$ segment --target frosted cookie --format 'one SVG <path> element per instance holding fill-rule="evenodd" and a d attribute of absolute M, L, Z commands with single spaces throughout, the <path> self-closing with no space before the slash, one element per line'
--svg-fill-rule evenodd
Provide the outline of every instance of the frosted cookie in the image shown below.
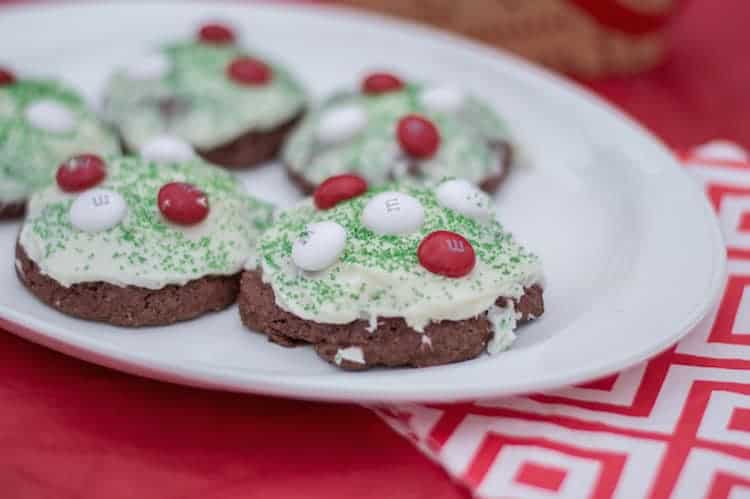
<path fill-rule="evenodd" d="M 483 101 L 458 88 L 444 85 L 430 85 L 403 82 L 393 74 L 375 73 L 366 77 L 357 92 L 340 92 L 325 100 L 320 107 L 307 115 L 285 144 L 282 156 L 292 180 L 305 192 L 310 192 L 326 178 L 343 173 L 356 173 L 374 185 L 409 177 L 435 182 L 447 177 L 465 178 L 488 192 L 494 191 L 505 177 L 511 164 L 512 146 L 508 128 L 496 113 Z"/>
<path fill-rule="evenodd" d="M 26 201 L 32 192 L 53 182 L 55 172 L 60 164 L 73 155 L 87 151 L 103 154 L 113 154 L 120 150 L 115 136 L 106 128 L 86 106 L 83 100 L 77 92 L 57 81 L 19 79 L 8 70 L 0 68 L 0 219 L 18 217 L 23 214 Z"/>
<path fill-rule="evenodd" d="M 516 243 L 495 219 L 490 197 L 465 180 L 446 180 L 433 189 L 402 182 L 368 190 L 363 178 L 345 174 L 323 182 L 312 199 L 281 213 L 258 242 L 259 267 L 246 269 L 242 277 L 239 302 L 242 321 L 247 327 L 265 334 L 273 341 L 286 346 L 310 342 L 322 358 L 344 369 L 363 369 L 375 366 L 426 366 L 472 359 L 486 349 L 492 354 L 508 348 L 515 338 L 515 326 L 543 314 L 543 275 L 539 259 Z"/>
<path fill-rule="evenodd" d="M 172 161 L 163 156 L 160 161 L 131 157 L 80 155 L 63 164 L 58 171 L 55 184 L 33 195 L 29 202 L 27 218 L 21 230 L 16 247 L 16 265 L 18 278 L 38 298 L 53 308 L 76 317 L 123 326 L 157 326 L 193 318 L 207 312 L 220 310 L 236 302 L 241 270 L 252 260 L 258 235 L 271 219 L 272 210 L 269 206 L 246 195 L 241 185 L 231 174 L 206 164 L 202 160 Z"/>
<path fill-rule="evenodd" d="M 306 104 L 306 95 L 300 84 L 284 69 L 248 52 L 236 42 L 236 36 L 230 28 L 220 25 L 204 25 L 194 40 L 167 44 L 119 69 L 112 75 L 106 91 L 105 108 L 108 118 L 116 125 L 127 150 L 135 152 L 155 136 L 166 134 L 178 136 L 190 143 L 200 155 L 210 162 L 232 168 L 247 167 L 275 157 L 287 133 L 302 114 Z"/>

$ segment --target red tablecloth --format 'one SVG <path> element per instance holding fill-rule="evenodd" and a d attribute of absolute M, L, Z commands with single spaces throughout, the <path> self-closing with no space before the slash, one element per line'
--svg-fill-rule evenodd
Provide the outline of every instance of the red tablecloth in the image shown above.
<path fill-rule="evenodd" d="M 450 478 L 367 410 L 354 406 L 321 404 L 193 390 L 132 377 L 76 361 L 0 332 L 0 498 L 120 498 L 147 497 L 196 499 L 274 497 L 442 498 L 469 497 Z M 673 29 L 674 51 L 663 67 L 639 76 L 595 82 L 588 85 L 636 116 L 674 147 L 684 148 L 719 136 L 750 147 L 750 100 L 744 94 L 750 87 L 750 63 L 745 52 L 750 45 L 750 3 L 745 0 L 691 0 Z"/>

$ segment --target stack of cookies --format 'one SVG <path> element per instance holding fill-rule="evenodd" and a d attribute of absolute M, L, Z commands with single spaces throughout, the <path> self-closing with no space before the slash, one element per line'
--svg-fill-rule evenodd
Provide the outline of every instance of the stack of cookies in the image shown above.
<path fill-rule="evenodd" d="M 311 104 L 301 83 L 289 71 L 244 48 L 231 26 L 206 23 L 191 40 L 169 43 L 114 71 L 108 82 L 101 117 L 88 108 L 76 91 L 57 82 L 21 78 L 7 69 L 0 69 L 0 218 L 25 217 L 15 246 L 18 280 L 41 301 L 66 315 L 125 327 L 164 326 L 225 309 L 237 303 L 243 325 L 286 347 L 309 343 L 324 360 L 353 371 L 376 366 L 427 366 L 460 361 L 510 348 L 518 326 L 543 314 L 543 277 L 540 259 L 517 243 L 496 219 L 491 193 L 499 189 L 513 166 L 514 141 L 507 123 L 481 97 L 448 85 L 408 81 L 388 72 L 373 72 L 317 104 Z M 282 210 L 250 196 L 230 170 L 255 167 L 280 158 L 291 182 L 310 197 Z"/>

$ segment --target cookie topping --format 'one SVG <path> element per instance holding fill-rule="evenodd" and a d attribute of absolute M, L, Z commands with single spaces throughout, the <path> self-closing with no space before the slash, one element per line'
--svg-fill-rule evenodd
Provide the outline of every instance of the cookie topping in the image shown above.
<path fill-rule="evenodd" d="M 199 40 L 204 43 L 221 45 L 234 43 L 236 37 L 233 30 L 229 27 L 225 25 L 217 23 L 204 24 L 199 30 L 198 35 Z"/>
<path fill-rule="evenodd" d="M 80 192 L 98 185 L 106 176 L 106 166 L 101 157 L 93 154 L 81 154 L 73 157 L 67 160 L 59 166 L 56 176 L 57 183 L 61 190 L 68 192 Z"/>
<path fill-rule="evenodd" d="M 367 126 L 368 117 L 366 111 L 362 106 L 356 105 L 345 105 L 325 111 L 321 116 L 317 131 L 317 137 L 319 141 L 325 144 L 337 144 L 351 139 Z"/>
<path fill-rule="evenodd" d="M 435 125 L 427 119 L 421 116 L 412 114 L 406 116 L 399 121 L 397 127 L 397 138 L 402 149 L 411 156 L 416 158 L 425 159 L 433 156 L 438 149 L 441 140 L 439 132 Z"/>
<path fill-rule="evenodd" d="M 172 182 L 165 185 L 159 190 L 158 197 L 158 206 L 161 212 L 167 220 L 179 225 L 194 225 L 203 221 L 207 216 L 209 212 L 209 206 L 208 199 L 205 193 L 192 184 L 184 182 Z"/>
<path fill-rule="evenodd" d="M 169 73 L 171 66 L 170 62 L 166 55 L 160 52 L 155 52 L 144 56 L 127 66 L 125 71 L 128 78 L 139 81 L 154 81 L 162 79 Z"/>
<path fill-rule="evenodd" d="M 305 231 L 293 244 L 291 256 L 294 263 L 298 268 L 307 271 L 322 271 L 337 262 L 346 244 L 346 230 L 338 223 L 331 221 L 324 221 L 310 224 L 306 227 Z"/>
<path fill-rule="evenodd" d="M 388 191 L 377 194 L 369 201 L 362 211 L 361 220 L 363 225 L 377 234 L 382 235 L 404 235 L 417 231 L 423 225 L 425 214 L 424 209 L 417 199 L 409 195 L 399 192 Z"/>
<path fill-rule="evenodd" d="M 417 253 L 420 264 L 430 272 L 448 277 L 455 278 L 466 276 L 473 270 L 476 260 L 475 252 L 470 242 L 462 236 L 454 232 L 440 230 L 431 233 L 423 239 L 418 248 Z"/>
<path fill-rule="evenodd" d="M 70 223 L 76 228 L 82 231 L 92 233 L 105 231 L 119 224 L 127 214 L 127 205 L 124 199 L 118 192 L 106 189 L 91 189 L 80 194 L 71 205 L 69 213 Z"/>
<path fill-rule="evenodd" d="M 421 103 L 428 109 L 435 112 L 451 113 L 455 113 L 461 110 L 466 99 L 466 94 L 461 90 L 453 87 L 442 85 L 429 87 L 423 90 L 419 97 Z"/>
<path fill-rule="evenodd" d="M 367 94 L 376 95 L 401 90 L 404 86 L 403 81 L 393 74 L 382 72 L 369 74 L 363 81 L 361 87 L 363 93 Z"/>
<path fill-rule="evenodd" d="M 367 191 L 367 183 L 362 177 L 352 174 L 344 174 L 331 177 L 322 183 L 314 192 L 314 200 L 317 207 L 322 210 L 326 210 L 331 208 L 341 202 L 358 196 Z"/>
<path fill-rule="evenodd" d="M 42 99 L 31 103 L 25 110 L 25 118 L 34 127 L 47 132 L 59 134 L 70 132 L 75 128 L 76 122 L 75 116 L 72 111 L 58 101 L 50 99 Z"/>
<path fill-rule="evenodd" d="M 0 67 L 0 86 L 13 84 L 16 80 L 15 76 L 10 70 Z"/>
<path fill-rule="evenodd" d="M 453 210 L 468 217 L 478 220 L 487 220 L 493 213 L 490 197 L 473 184 L 464 179 L 451 179 L 443 182 L 436 188 L 435 193 L 439 204 L 446 208 Z"/>
<path fill-rule="evenodd" d="M 238 57 L 231 62 L 227 67 L 226 71 L 230 79 L 241 85 L 250 86 L 266 85 L 272 78 L 272 70 L 267 64 L 257 59 L 249 57 Z"/>
<path fill-rule="evenodd" d="M 160 289 L 168 285 L 181 285 L 206 276 L 233 276 L 245 268 L 255 268 L 258 262 L 254 247 L 258 237 L 272 219 L 272 207 L 247 195 L 242 183 L 231 174 L 197 159 L 188 162 L 163 165 L 134 156 L 102 155 L 106 162 L 106 176 L 96 188 L 74 195 L 64 195 L 56 184 L 37 191 L 28 202 L 28 215 L 19 236 L 19 242 L 31 260 L 37 263 L 41 271 L 66 287 L 77 283 L 100 281 L 119 286 L 134 286 L 151 289 Z M 104 189 L 118 193 L 127 203 L 127 212 L 120 222 L 110 230 L 99 232 L 85 232 L 72 225 L 71 206 L 77 198 Z M 170 222 L 161 212 L 158 203 L 159 192 L 165 185 L 176 181 L 187 182 L 199 187 L 210 201 L 210 213 L 203 222 L 189 228 Z M 292 242 L 304 228 L 302 224 L 289 238 Z"/>
<path fill-rule="evenodd" d="M 496 303 L 498 298 L 519 299 L 527 288 L 543 280 L 540 260 L 519 245 L 494 219 L 480 223 L 439 205 L 434 190 L 411 182 L 397 182 L 381 187 L 372 187 L 360 196 L 326 210 L 319 210 L 309 201 L 277 214 L 274 222 L 262 235 L 257 246 L 264 283 L 272 286 L 279 307 L 303 319 L 325 324 L 347 324 L 355 320 L 369 319 L 371 332 L 378 328 L 378 318 L 403 317 L 408 327 L 422 333 L 431 322 L 463 320 L 484 314 Z M 346 244 L 337 261 L 323 271 L 313 274 L 301 272 L 291 259 L 294 243 L 309 225 L 319 222 L 336 222 L 346 231 Z M 381 234 L 366 226 L 364 212 L 371 201 L 382 194 L 412 197 L 424 213 L 424 221 L 418 229 L 407 234 Z M 435 251 L 426 251 L 430 246 L 424 241 L 432 233 L 442 231 L 458 235 L 451 238 L 463 243 L 463 254 L 460 246 L 439 248 Z M 446 271 L 454 275 L 469 272 L 462 279 L 450 279 L 434 270 Z M 406 210 L 402 210 L 398 218 L 404 218 Z M 421 260 L 419 249 L 423 242 Z"/>
<path fill-rule="evenodd" d="M 144 144 L 140 149 L 140 155 L 145 159 L 152 161 L 161 163 L 180 162 L 186 161 L 195 158 L 195 152 L 191 145 L 178 137 L 171 135 L 161 135 Z"/>

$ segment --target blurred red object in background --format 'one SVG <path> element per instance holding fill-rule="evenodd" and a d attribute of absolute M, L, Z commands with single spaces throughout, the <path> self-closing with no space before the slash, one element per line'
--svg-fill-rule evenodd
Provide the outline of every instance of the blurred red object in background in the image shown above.
<path fill-rule="evenodd" d="M 373 10 L 430 24 L 457 32 L 506 49 L 555 69 L 574 74 L 588 76 L 631 73 L 652 66 L 661 60 L 666 48 L 665 27 L 682 4 L 682 0 L 467 0 L 458 2 L 454 0 L 332 0 L 336 3 Z"/>
<path fill-rule="evenodd" d="M 747 56 L 747 49 L 750 45 L 750 32 L 747 28 L 747 21 L 750 17 L 750 3 L 746 0 L 688 0 L 666 32 L 670 49 L 663 63 L 651 70 L 633 76 L 580 80 L 588 87 L 627 111 L 673 148 L 685 149 L 707 141 L 719 138 L 737 142 L 750 149 L 750 60 Z"/>

